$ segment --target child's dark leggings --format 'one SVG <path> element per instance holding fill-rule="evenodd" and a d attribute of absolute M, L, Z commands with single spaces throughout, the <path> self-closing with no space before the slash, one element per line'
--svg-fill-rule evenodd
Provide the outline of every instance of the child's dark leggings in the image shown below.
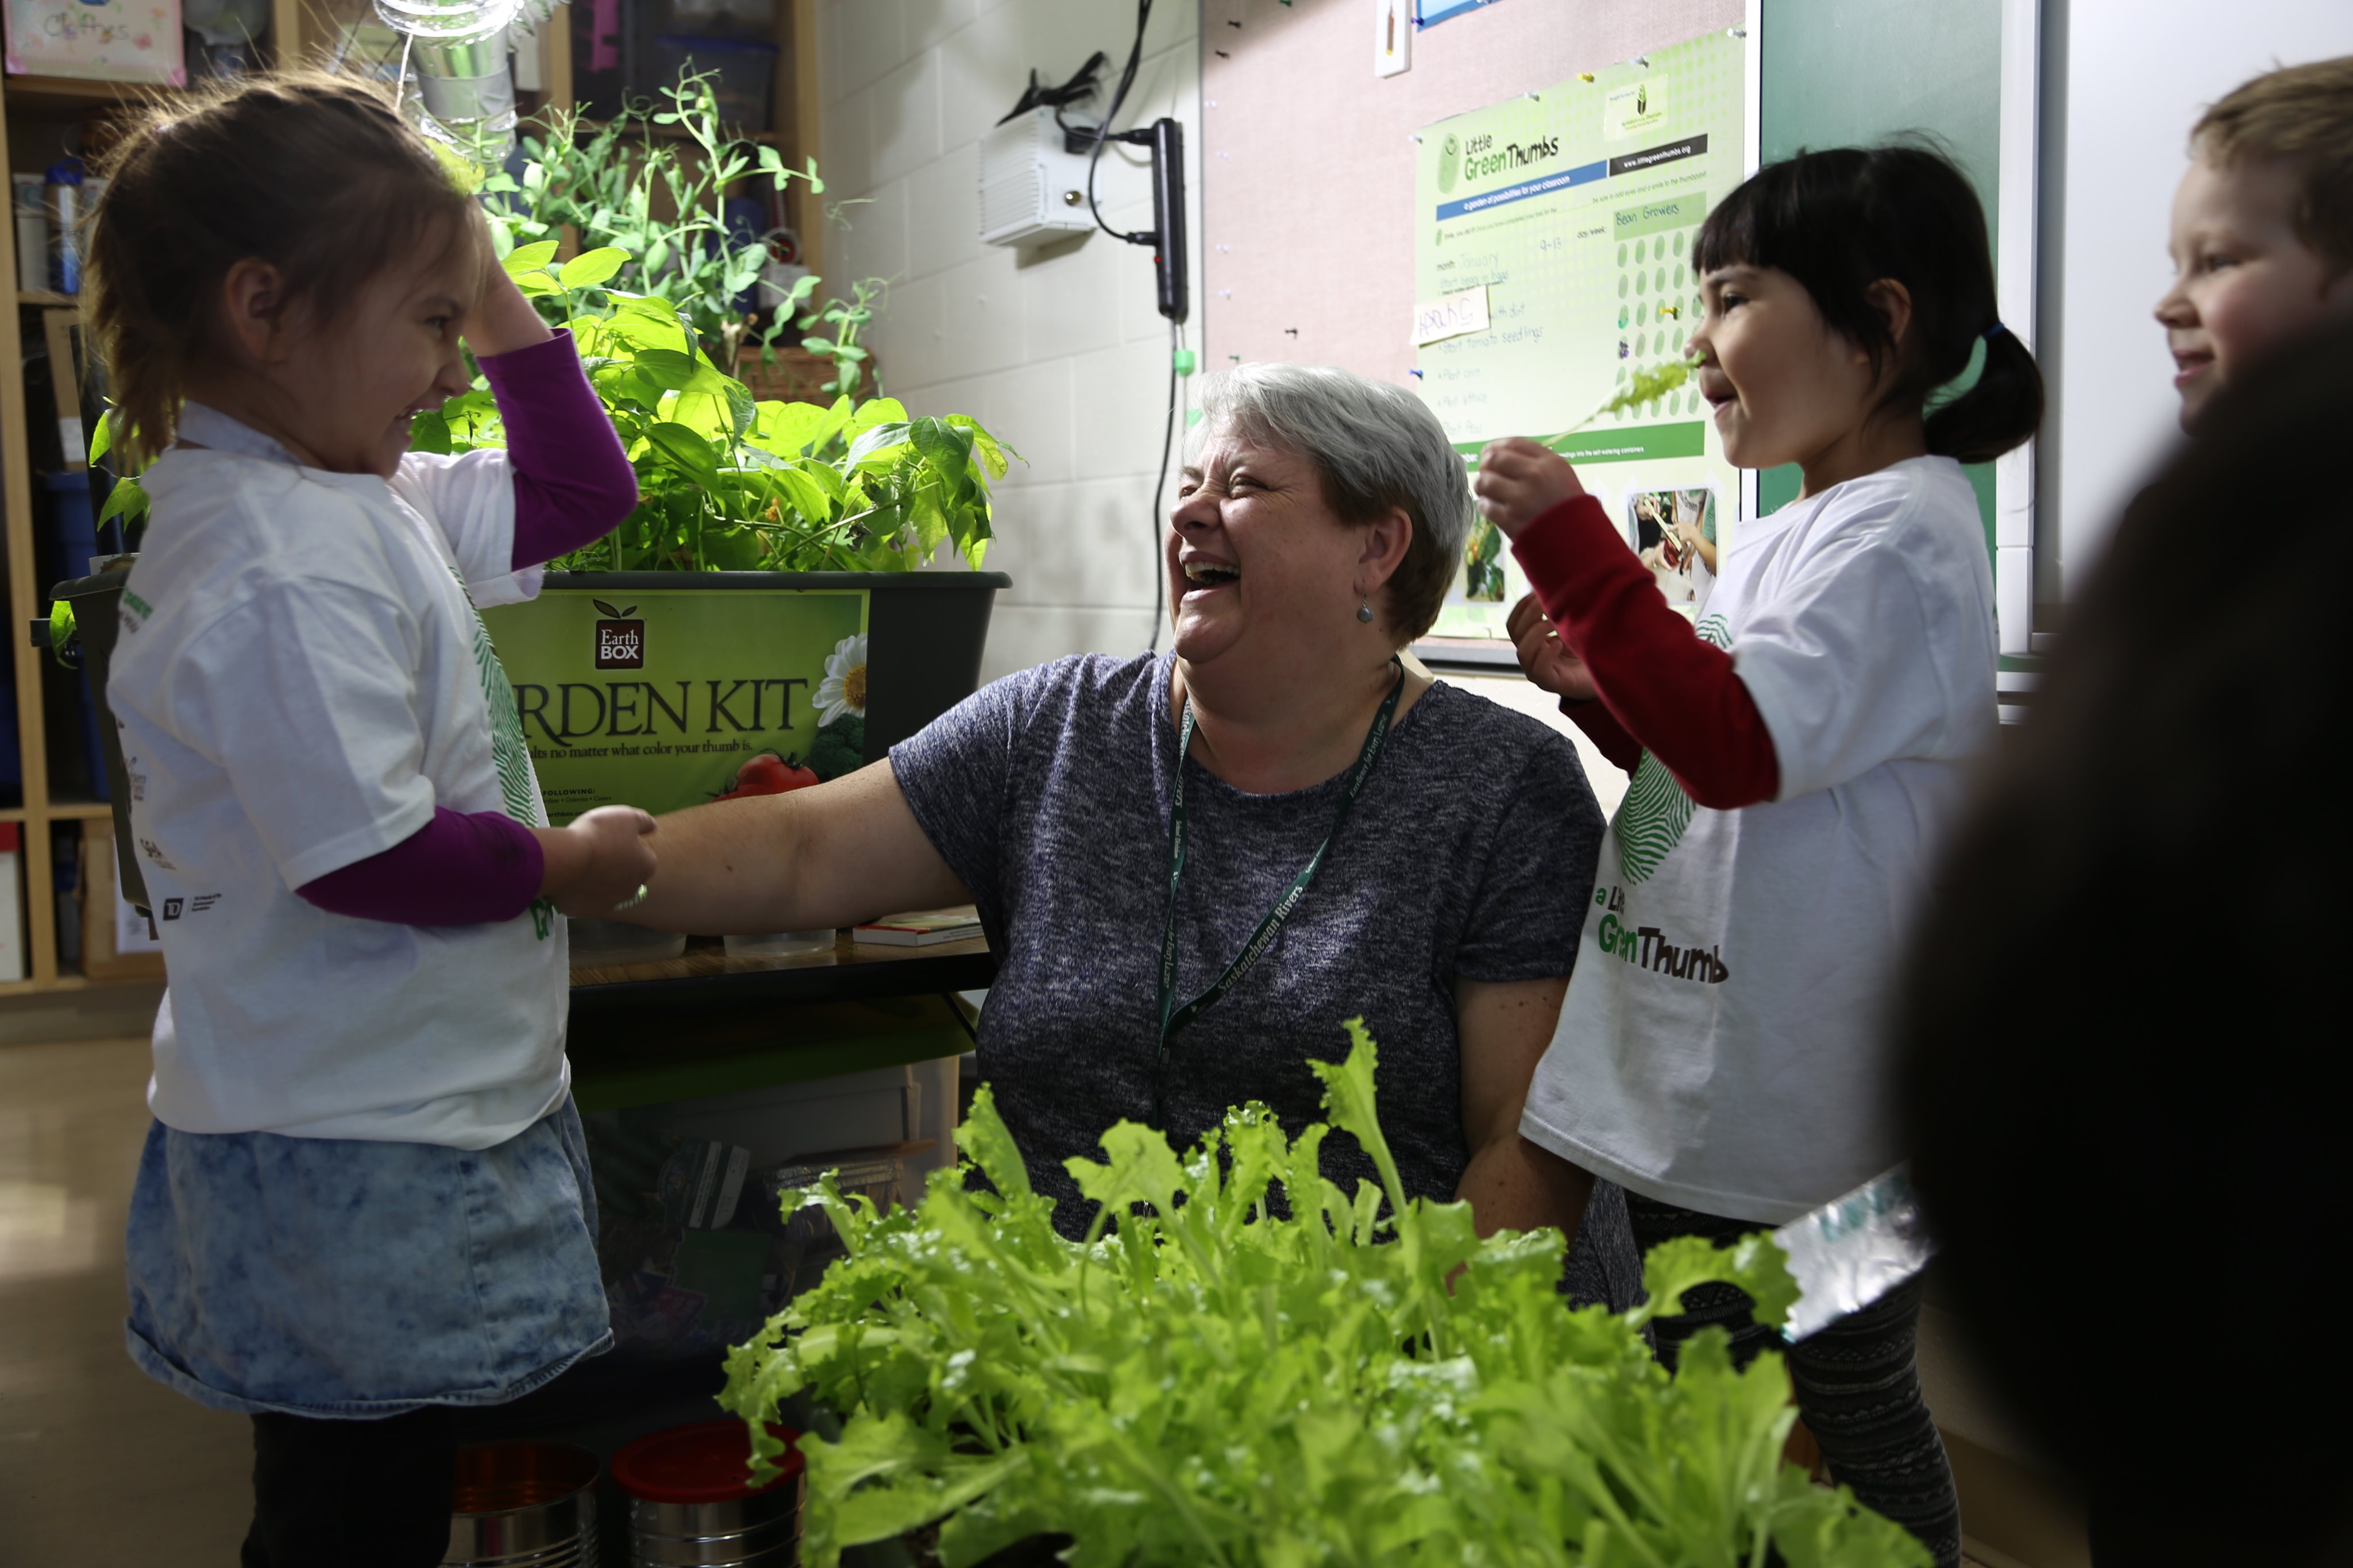
<path fill-rule="evenodd" d="M 1783 1352 L 1802 1419 L 1817 1440 L 1832 1478 L 1852 1489 L 1859 1501 L 1907 1529 L 1927 1546 L 1940 1568 L 1956 1568 L 1961 1560 L 1958 1500 L 1947 1458 L 1921 1392 L 1914 1352 L 1922 1281 L 1917 1279 L 1793 1345 L 1753 1320 L 1748 1294 L 1728 1285 L 1705 1285 L 1685 1292 L 1683 1315 L 1654 1320 L 1659 1358 L 1672 1371 L 1683 1342 L 1703 1327 L 1720 1326 L 1730 1333 L 1735 1364 L 1744 1367 L 1766 1348 Z M 1643 1251 L 1676 1236 L 1702 1236 L 1725 1247 L 1760 1225 L 1718 1217 L 1649 1199 L 1629 1191 L 1625 1197 L 1636 1245 Z"/>
<path fill-rule="evenodd" d="M 446 1406 L 427 1406 L 409 1414 L 375 1420 L 323 1420 L 276 1414 L 255 1415 L 255 1516 L 240 1556 L 243 1568 L 430 1568 L 440 1563 L 448 1549 L 456 1451 L 455 1411 Z"/>

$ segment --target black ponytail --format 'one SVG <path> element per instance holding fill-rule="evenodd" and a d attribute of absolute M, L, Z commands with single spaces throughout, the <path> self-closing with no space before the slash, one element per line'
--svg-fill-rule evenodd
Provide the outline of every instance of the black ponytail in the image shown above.
<path fill-rule="evenodd" d="M 1949 159 L 1926 145 L 1897 145 L 1807 152 L 1764 168 L 1719 204 L 1703 225 L 1693 251 L 1700 273 L 1739 264 L 1786 271 L 1807 289 L 1830 328 L 1866 350 L 1875 373 L 1893 356 L 1897 369 L 1880 406 L 1925 413 L 1927 450 L 1968 463 L 1989 461 L 2033 437 L 2045 406 L 2042 381 L 2031 353 L 1999 321 L 1992 261 L 1982 210 L 1972 186 Z M 1868 291 L 1881 279 L 1901 282 L 1911 296 L 1912 320 L 1900 350 Z M 1929 408 L 1932 394 L 1964 373 L 1980 339 L 1986 351 L 1980 378 L 1968 391 Z"/>

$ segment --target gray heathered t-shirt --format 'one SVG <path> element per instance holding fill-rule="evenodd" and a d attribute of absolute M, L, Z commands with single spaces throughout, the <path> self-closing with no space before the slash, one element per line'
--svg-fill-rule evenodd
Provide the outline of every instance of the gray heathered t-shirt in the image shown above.
<path fill-rule="evenodd" d="M 1402 716 L 1314 881 L 1274 943 L 1236 988 L 1173 1039 L 1162 1085 L 1166 1130 L 1182 1149 L 1244 1100 L 1265 1101 L 1292 1134 L 1321 1117 L 1321 1087 L 1306 1063 L 1345 1057 L 1343 1020 L 1361 1015 L 1378 1044 L 1381 1119 L 1408 1194 L 1451 1198 L 1469 1158 L 1461 1121 L 1454 981 L 1526 981 L 1570 973 L 1604 825 L 1572 745 L 1539 722 L 1440 681 Z M 977 1031 L 980 1071 L 1066 1234 L 1082 1235 L 1092 1212 L 1060 1163 L 1071 1154 L 1101 1159 L 1098 1134 L 1118 1120 L 1150 1121 L 1157 1047 L 1155 969 L 1167 889 L 1169 795 L 1176 748 L 1167 658 L 1069 657 L 993 682 L 891 752 L 896 780 L 923 832 L 974 896 L 1000 965 Z M 1177 916 L 1179 1001 L 1211 985 L 1331 828 L 1343 780 L 1272 796 L 1243 794 L 1187 758 L 1187 805 L 1191 831 Z M 1630 1304 L 1640 1279 L 1619 1192 L 1604 1184 L 1584 1225 L 1568 1281 L 1578 1296 Z M 1347 1191 L 1377 1173 L 1354 1138 L 1336 1132 L 1323 1147 L 1324 1171 Z"/>

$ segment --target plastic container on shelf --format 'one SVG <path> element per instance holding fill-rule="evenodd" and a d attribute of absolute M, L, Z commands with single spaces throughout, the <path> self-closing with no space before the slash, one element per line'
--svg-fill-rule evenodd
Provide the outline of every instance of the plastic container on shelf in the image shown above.
<path fill-rule="evenodd" d="M 21 847 L 22 826 L 15 822 L 0 823 L 0 983 L 13 983 L 26 978 Z"/>
<path fill-rule="evenodd" d="M 748 1479 L 751 1443 L 741 1421 L 724 1420 L 671 1428 L 637 1439 L 617 1451 L 612 1461 L 612 1478 L 629 1500 L 630 1563 L 642 1568 L 787 1568 L 797 1561 L 806 1468 L 793 1430 L 771 1424 L 768 1432 L 792 1445 L 779 1461 L 780 1475 L 757 1489 Z"/>
<path fill-rule="evenodd" d="M 724 950 L 730 958 L 767 958 L 801 955 L 832 951 L 836 947 L 837 932 L 831 929 L 744 935 L 733 934 L 723 937 Z"/>
<path fill-rule="evenodd" d="M 459 1451 L 452 1496 L 452 1520 L 448 1549 L 441 1561 L 446 1568 L 593 1568 L 598 1563 L 595 1501 L 601 1466 L 594 1455 L 572 1445 L 541 1441 L 518 1441 L 469 1447 Z"/>

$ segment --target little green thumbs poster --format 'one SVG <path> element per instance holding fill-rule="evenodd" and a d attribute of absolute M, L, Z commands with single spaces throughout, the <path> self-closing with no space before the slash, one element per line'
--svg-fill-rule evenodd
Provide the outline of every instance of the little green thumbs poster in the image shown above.
<path fill-rule="evenodd" d="M 1419 392 L 1470 461 L 1486 441 L 1509 435 L 1554 441 L 1657 575 L 1670 602 L 1687 606 L 1704 590 L 1709 563 L 1737 506 L 1739 485 L 1694 384 L 1596 416 L 1644 374 L 1681 361 L 1702 309 L 1691 244 L 1705 214 L 1745 176 L 1746 39 L 1719 31 L 1429 126 L 1419 135 L 1415 220 L 1417 321 L 1470 321 L 1476 328 L 1425 342 L 1419 351 Z M 1483 521 L 1475 526 L 1463 574 L 1433 631 L 1440 637 L 1496 637 L 1525 584 L 1504 542 Z M 1483 289 L 1484 311 L 1435 310 Z"/>

